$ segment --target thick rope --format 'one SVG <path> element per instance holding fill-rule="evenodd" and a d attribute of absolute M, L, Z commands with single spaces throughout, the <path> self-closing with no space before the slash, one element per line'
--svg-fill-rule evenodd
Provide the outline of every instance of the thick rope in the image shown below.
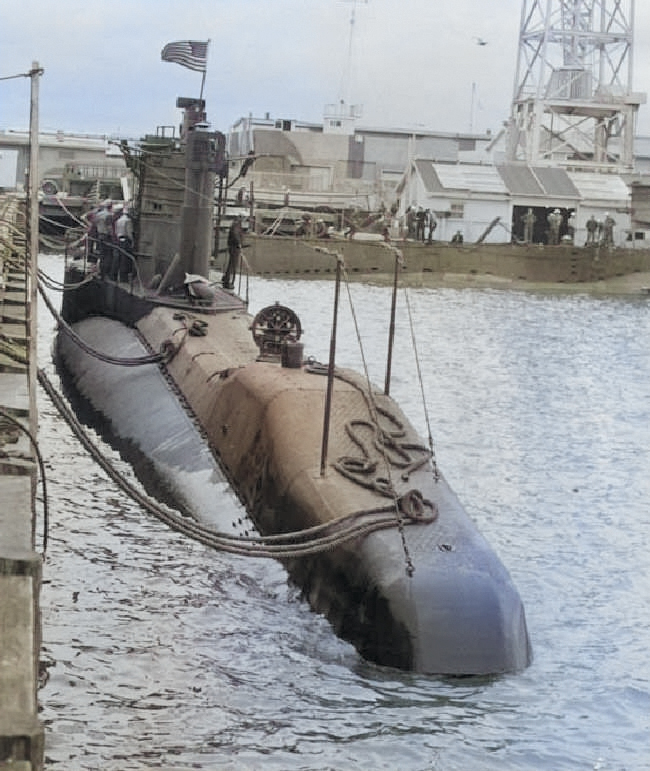
<path fill-rule="evenodd" d="M 76 289 L 94 280 L 94 275 L 89 275 L 87 276 L 79 282 L 68 283 L 60 282 L 46 274 L 43 270 L 38 269 L 38 278 L 47 288 L 53 291 L 65 291 L 71 289 Z"/>
<path fill-rule="evenodd" d="M 63 210 L 67 216 L 79 225 L 86 228 L 86 223 L 81 219 L 74 214 L 65 204 L 62 199 L 58 196 L 54 196 L 57 203 Z"/>
<path fill-rule="evenodd" d="M 27 365 L 29 361 L 26 351 L 25 345 L 10 336 L 0 332 L 0 353 L 6 356 L 10 359 L 22 365 Z"/>
<path fill-rule="evenodd" d="M 406 540 L 404 528 L 404 521 L 399 507 L 391 472 L 391 466 L 386 454 L 386 441 L 389 437 L 379 424 L 379 419 L 368 368 L 355 309 L 351 294 L 349 277 L 343 261 L 342 263 L 346 289 L 362 361 L 368 392 L 367 402 L 370 410 L 371 418 L 381 438 L 377 443 L 379 449 L 382 455 L 387 475 L 387 489 L 394 499 L 394 510 L 405 559 L 407 576 L 412 577 L 415 569 Z"/>
<path fill-rule="evenodd" d="M 433 472 L 435 480 L 438 481 L 440 477 L 440 473 L 437 465 L 430 419 L 428 411 L 419 355 L 418 351 L 412 312 L 409 294 L 405 287 L 404 291 L 408 313 L 413 350 L 422 400 L 424 415 L 427 427 L 429 446 L 431 454 Z"/>
<path fill-rule="evenodd" d="M 358 512 L 341 519 L 302 531 L 256 538 L 248 536 L 238 537 L 220 533 L 161 505 L 126 479 L 92 442 L 74 414 L 54 387 L 44 371 L 38 370 L 38 380 L 82 444 L 107 474 L 121 489 L 146 510 L 173 529 L 209 547 L 236 555 L 282 559 L 305 557 L 324 552 L 373 532 L 395 527 L 395 518 L 391 506 Z M 417 501 L 417 493 L 404 495 L 403 507 L 409 523 L 429 523 L 436 517 L 424 515 L 424 506 Z"/>
<path fill-rule="evenodd" d="M 48 543 L 49 523 L 49 509 L 46 478 L 45 467 L 38 443 L 32 433 L 18 420 L 4 409 L 0 406 L 0 415 L 4 423 L 12 426 L 25 434 L 28 438 L 35 452 L 39 469 L 43 496 L 43 527 L 42 550 L 43 556 L 45 555 Z"/>
<path fill-rule="evenodd" d="M 162 350 L 158 353 L 149 354 L 144 356 L 131 358 L 109 356 L 98 351 L 87 344 L 65 321 L 55 309 L 46 294 L 40 281 L 38 287 L 40 293 L 48 308 L 57 322 L 58 328 L 83 350 L 91 356 L 106 363 L 128 367 L 167 362 L 176 354 L 185 338 L 183 337 L 180 343 L 175 343 L 171 341 L 165 341 L 161 346 Z"/>

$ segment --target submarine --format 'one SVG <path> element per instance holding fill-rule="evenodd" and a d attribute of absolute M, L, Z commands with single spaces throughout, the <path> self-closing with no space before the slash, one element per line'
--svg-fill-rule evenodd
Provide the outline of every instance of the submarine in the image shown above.
<path fill-rule="evenodd" d="M 521 671 L 531 663 L 532 652 L 522 600 L 505 566 L 475 525 L 439 469 L 433 451 L 418 434 L 388 390 L 370 383 L 365 375 L 336 365 L 336 316 L 343 258 L 335 255 L 336 279 L 329 361 L 322 363 L 305 354 L 301 322 L 285 297 L 252 316 L 248 310 L 245 259 L 236 264 L 239 290 L 209 280 L 210 259 L 218 247 L 218 225 L 232 160 L 226 156 L 224 135 L 209 128 L 203 99 L 180 98 L 176 105 L 185 111 L 179 137 L 160 131 L 123 150 L 135 181 L 131 213 L 134 224 L 134 249 L 121 257 L 113 246 L 94 261 L 87 251 L 67 263 L 57 346 L 58 361 L 71 383 L 116 432 L 155 460 L 151 434 L 156 433 L 156 448 L 165 447 L 167 465 L 191 464 L 187 443 L 166 438 L 164 419 L 138 410 L 149 387 L 135 381 L 131 340 L 139 345 L 138 364 L 161 382 L 199 429 L 211 457 L 257 529 L 249 551 L 278 559 L 313 610 L 326 616 L 336 634 L 353 644 L 361 656 L 377 664 L 434 675 L 489 675 Z M 106 259 L 131 260 L 127 278 L 106 269 Z M 190 516 L 221 529 L 198 503 Z M 223 483 L 210 472 L 204 482 L 218 493 Z"/>

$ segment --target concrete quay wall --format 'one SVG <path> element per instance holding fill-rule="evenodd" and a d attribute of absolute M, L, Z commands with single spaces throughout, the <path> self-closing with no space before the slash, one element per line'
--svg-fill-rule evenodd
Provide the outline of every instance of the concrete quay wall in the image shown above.
<path fill-rule="evenodd" d="M 39 602 L 43 559 L 35 549 L 35 525 L 37 469 L 32 441 L 23 428 L 35 438 L 37 425 L 35 406 L 35 368 L 30 366 L 30 359 L 36 356 L 36 341 L 30 337 L 30 297 L 26 258 L 24 202 L 13 196 L 0 196 L 0 770 L 26 771 L 43 767 L 44 730 L 37 716 L 37 694 L 41 637 Z"/>

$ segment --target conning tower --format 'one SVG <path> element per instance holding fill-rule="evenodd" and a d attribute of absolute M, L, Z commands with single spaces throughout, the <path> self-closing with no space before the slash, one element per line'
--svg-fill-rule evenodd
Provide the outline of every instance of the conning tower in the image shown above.
<path fill-rule="evenodd" d="M 146 282 L 156 273 L 163 277 L 163 288 L 178 288 L 183 282 L 185 273 L 207 276 L 213 243 L 213 227 L 215 178 L 226 174 L 225 137 L 222 133 L 211 131 L 206 121 L 205 100 L 181 97 L 177 99 L 176 106 L 184 110 L 179 137 L 175 136 L 174 128 L 168 126 L 160 127 L 155 135 L 148 135 L 141 142 L 139 156 L 130 165 L 136 173 L 137 184 L 136 205 L 138 216 L 136 233 L 141 277 Z"/>

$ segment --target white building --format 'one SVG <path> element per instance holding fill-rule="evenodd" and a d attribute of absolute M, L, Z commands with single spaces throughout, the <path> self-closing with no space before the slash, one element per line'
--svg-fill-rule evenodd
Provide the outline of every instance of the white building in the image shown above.
<path fill-rule="evenodd" d="M 534 167 L 519 163 L 480 164 L 458 163 L 453 164 L 419 159 L 410 164 L 397 189 L 400 203 L 398 215 L 403 222 L 409 207 L 428 209 L 435 214 L 438 224 L 435 234 L 436 240 L 449 241 L 459 229 L 467 243 L 481 239 L 488 243 L 518 242 L 524 239 L 523 217 L 530 208 L 535 216 L 533 243 L 547 243 L 547 217 L 553 211 L 558 208 L 563 218 L 560 237 L 569 236 L 569 216 L 575 215 L 574 243 L 582 245 L 586 239 L 586 222 L 593 216 L 602 222 L 609 213 L 616 222 L 614 236 L 616 246 L 629 245 L 628 236 L 631 231 L 632 196 L 630 188 L 621 175 L 572 171 L 557 167 L 545 166 Z"/>

